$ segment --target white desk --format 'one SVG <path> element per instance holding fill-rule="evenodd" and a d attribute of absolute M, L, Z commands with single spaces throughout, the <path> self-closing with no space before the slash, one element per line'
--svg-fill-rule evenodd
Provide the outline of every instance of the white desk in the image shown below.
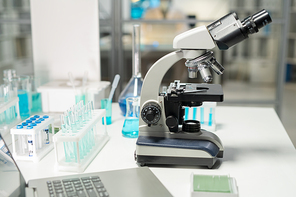
<path fill-rule="evenodd" d="M 153 172 L 174 196 L 179 197 L 190 196 L 190 175 L 192 172 L 200 174 L 228 174 L 233 177 L 236 178 L 240 197 L 267 196 L 265 197 L 296 196 L 296 151 L 283 126 L 273 109 L 269 108 L 218 107 L 216 108 L 216 120 L 218 127 L 216 133 L 220 138 L 225 148 L 224 157 L 221 161 L 221 165 L 216 169 L 210 169 L 198 167 L 179 167 L 175 168 L 155 167 L 150 168 Z M 84 173 L 137 167 L 134 158 L 135 145 L 136 139 L 128 139 L 121 136 L 121 130 L 124 119 L 119 113 L 119 108 L 117 104 L 113 104 L 113 124 L 108 127 L 108 132 L 111 138 L 110 140 L 85 171 Z M 19 161 L 17 162 L 26 180 L 63 175 L 74 174 L 69 172 L 60 172 L 54 171 L 54 151 L 51 151 L 47 156 L 38 163 Z"/>

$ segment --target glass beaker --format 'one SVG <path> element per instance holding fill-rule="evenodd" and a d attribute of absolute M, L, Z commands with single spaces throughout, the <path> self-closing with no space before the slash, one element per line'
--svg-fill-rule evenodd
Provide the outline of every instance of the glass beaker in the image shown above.
<path fill-rule="evenodd" d="M 140 45 L 140 25 L 134 25 L 133 28 L 133 53 L 132 51 L 133 59 L 133 75 L 124 89 L 120 94 L 119 97 L 118 102 L 123 116 L 125 116 L 126 112 L 126 98 L 131 97 L 135 97 L 140 96 L 143 80 L 141 74 L 141 66 Z"/>
<path fill-rule="evenodd" d="M 10 82 L 12 77 L 16 77 L 16 70 L 12 69 L 7 69 L 3 71 L 3 80 L 5 84 L 6 82 L 6 84 Z"/>
<path fill-rule="evenodd" d="M 106 119 L 107 125 L 110 125 L 112 122 L 112 100 L 108 101 L 110 100 L 107 98 L 103 99 L 101 101 L 101 109 L 106 109 Z M 102 118 L 102 121 L 104 125 L 104 118 Z"/>
<path fill-rule="evenodd" d="M 37 78 L 33 76 L 30 76 L 29 83 L 31 87 L 31 95 L 32 103 L 31 112 L 34 113 L 41 112 L 42 110 L 42 102 L 41 93 L 37 92 L 37 89 L 40 85 L 40 80 Z"/>
<path fill-rule="evenodd" d="M 18 77 L 13 77 L 11 78 L 11 82 L 13 89 L 17 89 L 17 92 L 19 100 L 19 107 L 21 119 L 25 119 L 29 117 L 30 116 L 31 108 L 31 95 L 29 81 L 30 77 L 28 76 L 16 76 Z"/>
<path fill-rule="evenodd" d="M 140 102 L 140 97 L 128 97 L 130 98 L 126 98 L 126 105 L 127 109 L 124 124 L 123 123 L 122 135 L 125 137 L 132 138 L 136 138 L 138 137 L 139 129 L 139 120 Z"/>
<path fill-rule="evenodd" d="M 9 103 L 12 99 L 16 97 L 16 93 L 17 92 L 13 91 L 11 84 L 7 83 L 9 84 L 4 84 L 0 86 L 0 107 L 1 109 L 1 104 L 4 106 Z M 0 117 L 1 123 L 4 123 L 7 125 L 11 124 L 17 117 L 17 108 L 16 104 L 14 105 L 13 105 L 0 114 Z M 3 121 L 4 119 L 4 122 Z"/>

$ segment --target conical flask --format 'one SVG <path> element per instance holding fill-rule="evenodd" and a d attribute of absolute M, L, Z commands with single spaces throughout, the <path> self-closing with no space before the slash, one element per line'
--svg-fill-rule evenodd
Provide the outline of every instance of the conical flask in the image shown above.
<path fill-rule="evenodd" d="M 132 57 L 133 69 L 133 74 L 131 78 L 126 86 L 122 92 L 120 93 L 118 101 L 123 116 L 127 115 L 126 114 L 126 98 L 131 97 L 139 97 L 141 92 L 143 81 L 141 74 L 141 65 L 140 44 L 140 25 L 136 24 L 134 25 L 133 26 L 133 36 L 132 51 L 133 59 Z"/>

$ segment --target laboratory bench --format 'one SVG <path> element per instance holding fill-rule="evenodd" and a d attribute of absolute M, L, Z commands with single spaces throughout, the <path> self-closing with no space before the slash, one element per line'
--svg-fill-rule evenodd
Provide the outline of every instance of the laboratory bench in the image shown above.
<path fill-rule="evenodd" d="M 229 175 L 236 179 L 240 197 L 261 196 L 273 197 L 284 196 L 295 196 L 296 192 L 296 151 L 283 126 L 274 109 L 270 108 L 222 107 L 216 107 L 216 120 L 217 128 L 215 132 L 221 140 L 225 149 L 223 158 L 218 161 L 211 170 L 205 167 L 191 166 L 150 166 L 151 170 L 171 193 L 174 196 L 179 197 L 190 196 L 190 177 L 192 173 L 196 174 L 219 175 Z M 105 146 L 98 154 L 83 173 L 140 167 L 136 163 L 134 157 L 134 153 L 136 146 L 136 139 L 122 138 L 121 131 L 124 121 L 124 117 L 120 115 L 120 110 L 117 103 L 113 103 L 112 120 L 112 124 L 107 126 L 108 133 L 110 139 Z M 26 181 L 33 179 L 64 175 L 76 174 L 72 172 L 64 172 L 56 171 L 54 149 L 49 154 L 42 159 L 39 163 L 35 163 L 26 161 L 16 161 Z"/>

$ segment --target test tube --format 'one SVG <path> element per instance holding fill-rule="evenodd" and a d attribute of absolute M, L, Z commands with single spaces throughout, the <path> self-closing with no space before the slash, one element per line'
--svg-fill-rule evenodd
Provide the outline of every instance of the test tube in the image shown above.
<path fill-rule="evenodd" d="M 213 112 L 213 108 L 210 108 L 209 119 L 208 126 L 212 126 L 213 121 L 212 123 L 213 120 L 213 116 L 212 118 Z"/>
<path fill-rule="evenodd" d="M 45 135 L 46 133 L 45 144 L 49 144 L 50 143 L 49 136 L 49 130 L 47 127 L 45 130 L 44 128 Z"/>
<path fill-rule="evenodd" d="M 79 115 L 77 111 L 75 111 L 74 116 L 74 120 L 78 131 L 79 130 L 80 130 L 82 126 L 80 123 L 79 119 Z"/>
<path fill-rule="evenodd" d="M 204 107 L 200 107 L 200 124 L 204 124 Z"/>
<path fill-rule="evenodd" d="M 196 120 L 197 120 L 197 116 L 196 118 L 197 114 L 197 107 L 193 107 L 193 118 L 191 119 Z"/>
<path fill-rule="evenodd" d="M 33 143 L 33 139 L 32 135 L 28 135 L 28 145 L 29 153 L 29 157 L 33 157 L 34 155 Z M 27 129 L 31 129 L 34 127 L 28 126 L 27 125 Z"/>
<path fill-rule="evenodd" d="M 189 107 L 185 107 L 185 113 L 184 120 L 188 120 L 189 112 Z"/>
<path fill-rule="evenodd" d="M 65 160 L 66 162 L 70 162 L 71 160 L 69 147 L 70 143 L 68 142 L 63 142 L 65 156 Z M 62 115 L 60 116 L 61 124 L 61 130 L 63 134 L 61 135 L 66 135 L 67 131 L 65 121 L 64 115 Z"/>
<path fill-rule="evenodd" d="M 71 125 L 71 129 L 73 133 L 77 133 L 77 127 L 74 112 L 73 114 L 73 110 L 69 117 Z"/>
<path fill-rule="evenodd" d="M 39 130 L 37 133 L 38 144 L 38 148 L 41 149 L 43 145 L 43 134 L 42 130 Z M 36 120 L 35 123 L 37 125 L 41 123 L 41 121 L 40 120 Z M 36 116 L 35 118 L 37 118 Z"/>

